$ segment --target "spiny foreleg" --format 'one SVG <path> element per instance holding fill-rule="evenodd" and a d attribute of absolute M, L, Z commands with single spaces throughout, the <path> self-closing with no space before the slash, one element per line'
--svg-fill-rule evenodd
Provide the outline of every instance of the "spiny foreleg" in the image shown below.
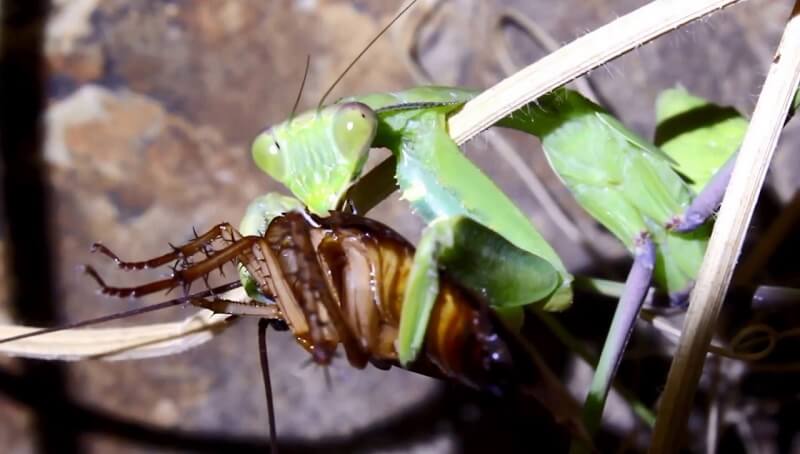
<path fill-rule="evenodd" d="M 120 269 L 127 270 L 139 270 L 159 267 L 171 262 L 181 260 L 187 260 L 199 252 L 203 252 L 208 257 L 212 254 L 209 248 L 212 243 L 219 239 L 232 243 L 242 236 L 228 223 L 219 223 L 203 234 L 198 236 L 196 232 L 194 239 L 180 246 L 174 246 L 170 244 L 172 251 L 149 260 L 141 261 L 123 261 L 113 252 L 101 243 L 94 243 L 90 252 L 98 252 L 111 258 Z M 226 232 L 229 237 L 225 238 Z M 183 262 L 188 265 L 190 262 Z"/>
<path fill-rule="evenodd" d="M 184 293 L 188 295 L 192 282 L 201 279 L 205 279 L 214 270 L 222 267 L 228 262 L 243 261 L 246 253 L 260 237 L 244 237 L 239 239 L 205 259 L 184 268 L 174 268 L 170 277 L 160 280 L 133 287 L 116 287 L 107 285 L 98 273 L 90 266 L 85 266 L 85 271 L 99 283 L 101 294 L 117 297 L 132 297 L 136 298 L 161 291 L 169 291 L 179 286 L 183 288 Z M 194 252 L 199 251 L 199 244 L 197 239 L 193 247 L 197 247 Z M 152 262 L 161 258 L 150 261 L 140 263 Z"/>

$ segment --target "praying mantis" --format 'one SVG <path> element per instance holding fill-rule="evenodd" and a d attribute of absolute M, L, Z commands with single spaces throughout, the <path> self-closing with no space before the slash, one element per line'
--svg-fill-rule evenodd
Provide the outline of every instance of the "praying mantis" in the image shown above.
<path fill-rule="evenodd" d="M 310 111 L 268 129 L 254 140 L 253 156 L 257 166 L 287 186 L 311 212 L 321 214 L 341 206 L 352 182 L 358 177 L 370 146 L 389 147 L 396 161 L 395 178 L 405 200 L 428 224 L 419 245 L 409 280 L 396 350 L 401 364 L 408 364 L 418 352 L 437 284 L 430 270 L 439 267 L 453 273 L 462 284 L 485 295 L 491 307 L 502 310 L 541 301 L 543 310 L 563 309 L 570 302 L 568 286 L 572 278 L 548 246 L 513 205 L 459 150 L 446 134 L 446 116 L 471 98 L 475 92 L 451 87 L 421 87 L 405 91 L 346 98 L 331 106 Z M 632 294 L 624 295 L 620 307 L 630 312 L 622 339 L 616 339 L 616 364 L 651 277 L 678 303 L 684 300 L 701 262 L 710 228 L 701 222 L 684 232 L 678 231 L 682 212 L 688 208 L 695 193 L 678 170 L 694 175 L 695 188 L 706 184 L 698 175 L 720 166 L 738 146 L 735 137 L 712 163 L 680 163 L 630 131 L 601 108 L 571 90 L 554 91 L 497 123 L 540 137 L 550 164 L 582 206 L 618 237 L 636 256 L 633 274 L 640 273 Z M 483 265 L 488 260 L 498 264 L 502 256 L 465 241 L 453 251 L 453 222 L 464 218 L 484 227 L 487 235 L 496 235 L 515 246 L 519 263 L 512 271 Z M 530 284 L 526 293 L 507 298 L 502 289 L 521 283 Z M 395 182 L 386 178 L 382 184 L 391 187 Z M 249 223 L 243 231 L 255 232 Z M 606 380 L 613 376 L 613 365 Z M 486 282 L 500 283 L 495 288 Z M 448 259 L 456 254 L 461 260 Z"/>

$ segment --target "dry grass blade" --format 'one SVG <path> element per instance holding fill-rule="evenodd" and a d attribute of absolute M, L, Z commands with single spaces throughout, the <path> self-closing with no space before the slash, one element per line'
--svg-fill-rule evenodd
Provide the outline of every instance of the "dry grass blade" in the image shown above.
<path fill-rule="evenodd" d="M 176 354 L 208 341 L 226 326 L 226 321 L 230 316 L 223 314 L 214 314 L 210 311 L 202 310 L 180 322 L 154 324 L 120 328 L 97 328 L 77 329 L 55 332 L 8 343 L 0 346 L 0 352 L 7 355 L 41 359 L 70 361 L 88 359 L 118 360 L 129 359 L 138 359 Z M 25 334 L 38 328 L 19 326 L 0 326 L 0 339 Z"/>
<path fill-rule="evenodd" d="M 0 353 L 10 356 L 51 360 L 70 361 L 88 359 L 115 360 L 138 359 L 166 356 L 182 352 L 208 341 L 230 324 L 231 315 L 223 314 L 215 314 L 209 310 L 203 309 L 180 321 L 127 327 L 105 328 L 84 328 L 64 330 L 0 344 Z M 5 339 L 40 330 L 40 328 L 16 325 L 0 325 L 0 339 Z M 240 287 L 224 294 L 226 298 L 242 300 L 246 296 Z"/>
<path fill-rule="evenodd" d="M 752 214 L 782 127 L 800 77 L 800 2 L 797 2 L 786 28 L 761 92 L 735 166 L 691 299 L 680 342 L 670 370 L 650 449 L 651 453 L 675 452 L 679 450 L 683 433 L 714 327 L 731 279 Z"/>
<path fill-rule="evenodd" d="M 741 0 L 698 0 L 691 2 L 680 0 L 656 0 L 574 41 L 499 83 L 471 101 L 457 114 L 450 119 L 449 126 L 452 137 L 459 143 L 463 143 L 515 109 L 551 90 L 663 34 Z M 44 346 L 48 351 L 35 354 L 18 351 L 12 353 L 21 356 L 46 357 L 55 359 L 76 358 L 72 344 L 84 342 L 89 330 L 72 330 L 61 332 L 57 342 Z M 158 350 L 160 354 L 171 354 L 189 347 L 181 344 L 180 337 L 174 337 L 192 317 L 180 322 L 138 327 L 137 335 L 148 336 L 148 345 L 167 339 L 176 342 L 171 349 Z M 129 357 L 138 357 L 143 346 L 132 343 L 125 347 L 117 345 L 105 352 L 101 349 L 91 356 L 107 357 L 110 353 L 121 354 L 124 349 Z M 132 328 L 102 330 L 110 340 L 117 333 L 121 336 L 127 336 Z M 201 331 L 191 331 L 193 342 L 190 346 L 197 345 Z M 211 324 L 205 329 L 214 331 L 220 325 Z M 150 350 L 147 356 L 156 356 L 156 350 Z M 13 326 L 4 329 L 25 329 L 25 327 Z M 168 330 L 168 335 L 159 330 Z"/>

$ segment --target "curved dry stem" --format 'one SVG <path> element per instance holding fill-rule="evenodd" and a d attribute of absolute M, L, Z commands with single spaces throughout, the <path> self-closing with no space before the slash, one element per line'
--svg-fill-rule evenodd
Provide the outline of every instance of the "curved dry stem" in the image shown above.
<path fill-rule="evenodd" d="M 669 373 L 650 449 L 651 453 L 676 452 L 680 449 L 681 441 L 698 382 L 701 376 L 706 352 L 742 246 L 769 164 L 800 78 L 800 14 L 800 2 L 796 2 L 758 100 L 717 219 L 691 298 L 682 336 Z"/>

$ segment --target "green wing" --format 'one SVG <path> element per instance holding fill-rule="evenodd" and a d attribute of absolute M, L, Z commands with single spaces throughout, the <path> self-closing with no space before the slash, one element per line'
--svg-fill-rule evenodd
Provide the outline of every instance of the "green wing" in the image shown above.
<path fill-rule="evenodd" d="M 656 101 L 656 113 L 657 127 L 655 137 L 656 144 L 674 159 L 676 170 L 688 178 L 694 192 L 698 193 L 716 172 L 739 147 L 744 137 L 748 123 L 734 108 L 718 106 L 691 94 L 681 87 L 663 91 Z"/>
<path fill-rule="evenodd" d="M 613 233 L 631 250 L 634 246 L 633 241 L 641 232 L 650 232 L 658 247 L 655 280 L 670 292 L 683 291 L 690 285 L 701 263 L 708 235 L 692 234 L 679 234 L 666 230 L 665 226 L 690 203 L 693 193 L 681 176 L 672 169 L 676 162 L 659 149 L 628 129 L 599 106 L 573 91 L 561 89 L 546 95 L 509 118 L 503 120 L 500 125 L 522 130 L 539 137 L 551 166 L 585 210 Z"/>

